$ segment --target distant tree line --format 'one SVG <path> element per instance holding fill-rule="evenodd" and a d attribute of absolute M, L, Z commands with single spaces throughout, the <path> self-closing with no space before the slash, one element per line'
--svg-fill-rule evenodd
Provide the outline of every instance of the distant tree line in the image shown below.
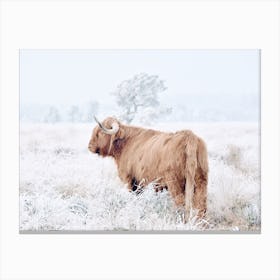
<path fill-rule="evenodd" d="M 45 116 L 44 117 L 43 122 L 48 123 L 55 123 L 64 121 L 67 122 L 74 122 L 72 123 L 79 122 L 93 122 L 93 118 L 98 112 L 99 106 L 98 102 L 94 101 L 92 101 L 82 108 L 81 107 L 77 105 L 73 105 L 68 108 L 64 114 L 61 113 L 58 107 L 54 106 L 49 106 L 48 110 Z"/>
<path fill-rule="evenodd" d="M 150 124 L 157 120 L 164 118 L 172 113 L 172 108 L 161 105 L 159 96 L 168 89 L 164 82 L 166 81 L 160 79 L 158 75 L 150 75 L 146 73 L 139 73 L 121 82 L 111 94 L 112 94 L 115 100 L 115 109 L 117 112 L 117 116 L 123 123 L 142 122 L 140 123 Z M 23 110 L 21 117 L 24 119 L 48 123 L 69 122 L 74 123 L 89 122 L 93 122 L 94 115 L 98 115 L 99 105 L 98 101 L 91 101 L 86 104 L 86 106 L 73 105 L 66 108 L 52 105 L 40 110 L 40 108 L 29 110 Z"/>

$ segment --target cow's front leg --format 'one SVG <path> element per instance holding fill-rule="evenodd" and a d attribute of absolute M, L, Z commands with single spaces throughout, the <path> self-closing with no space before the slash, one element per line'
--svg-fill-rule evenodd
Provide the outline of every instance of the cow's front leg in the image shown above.
<path fill-rule="evenodd" d="M 118 168 L 118 171 L 119 177 L 122 181 L 122 182 L 126 184 L 129 191 L 132 191 L 133 189 L 133 187 L 135 183 L 135 178 L 132 177 L 131 174 L 127 173 L 126 171 L 121 169 L 122 168 Z"/>
<path fill-rule="evenodd" d="M 139 185 L 135 177 L 133 177 L 131 181 L 130 188 L 132 192 L 133 190 L 133 192 L 137 190 Z"/>
<path fill-rule="evenodd" d="M 132 193 L 133 192 L 137 195 L 143 192 L 143 187 L 134 176 L 131 180 L 129 187 L 129 189 Z"/>

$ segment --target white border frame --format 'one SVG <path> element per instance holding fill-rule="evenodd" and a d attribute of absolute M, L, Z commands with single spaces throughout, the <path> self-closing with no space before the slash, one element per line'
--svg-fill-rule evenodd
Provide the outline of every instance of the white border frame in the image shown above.
<path fill-rule="evenodd" d="M 133 1 L 24 1 L 1 1 L 1 182 L 0 205 L 1 209 L 0 270 L 3 279 L 138 279 L 142 278 L 165 279 L 279 279 L 279 235 L 279 95 L 279 2 L 270 0 L 224 1 Z M 262 233 L 258 235 L 92 235 L 20 235 L 18 231 L 18 102 L 18 50 L 24 48 L 69 48 L 73 49 L 132 48 L 183 48 L 187 49 L 208 48 L 245 48 L 262 49 Z"/>

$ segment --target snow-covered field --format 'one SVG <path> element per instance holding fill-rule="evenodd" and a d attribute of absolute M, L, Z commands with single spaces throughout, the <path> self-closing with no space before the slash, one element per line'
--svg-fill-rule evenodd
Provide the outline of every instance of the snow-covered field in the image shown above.
<path fill-rule="evenodd" d="M 205 230 L 260 231 L 261 222 L 260 209 L 260 149 L 259 140 L 260 132 L 257 123 L 172 123 L 156 125 L 152 128 L 169 131 L 175 131 L 181 129 L 191 129 L 205 140 L 208 146 L 210 167 L 208 193 L 208 215 L 206 220 L 198 221 L 193 217 L 186 225 L 182 221 L 182 215 L 177 212 L 167 190 L 156 194 L 150 185 L 140 196 L 130 193 L 118 177 L 116 166 L 113 160 L 109 158 L 101 158 L 90 153 L 87 148 L 92 129 L 95 124 L 26 124 L 22 123 L 20 131 L 20 230 L 42 231 L 57 230 L 132 230 Z"/>

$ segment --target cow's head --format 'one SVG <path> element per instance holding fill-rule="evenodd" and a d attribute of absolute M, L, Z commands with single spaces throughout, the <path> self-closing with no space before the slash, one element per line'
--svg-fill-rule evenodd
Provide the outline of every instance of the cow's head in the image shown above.
<path fill-rule="evenodd" d="M 116 119 L 111 117 L 106 118 L 102 123 L 98 121 L 95 116 L 96 123 L 97 121 L 97 126 L 93 130 L 91 138 L 88 147 L 91 152 L 98 154 L 102 156 L 111 156 L 118 151 L 116 151 L 120 145 L 124 137 L 124 129 L 120 122 Z"/>

